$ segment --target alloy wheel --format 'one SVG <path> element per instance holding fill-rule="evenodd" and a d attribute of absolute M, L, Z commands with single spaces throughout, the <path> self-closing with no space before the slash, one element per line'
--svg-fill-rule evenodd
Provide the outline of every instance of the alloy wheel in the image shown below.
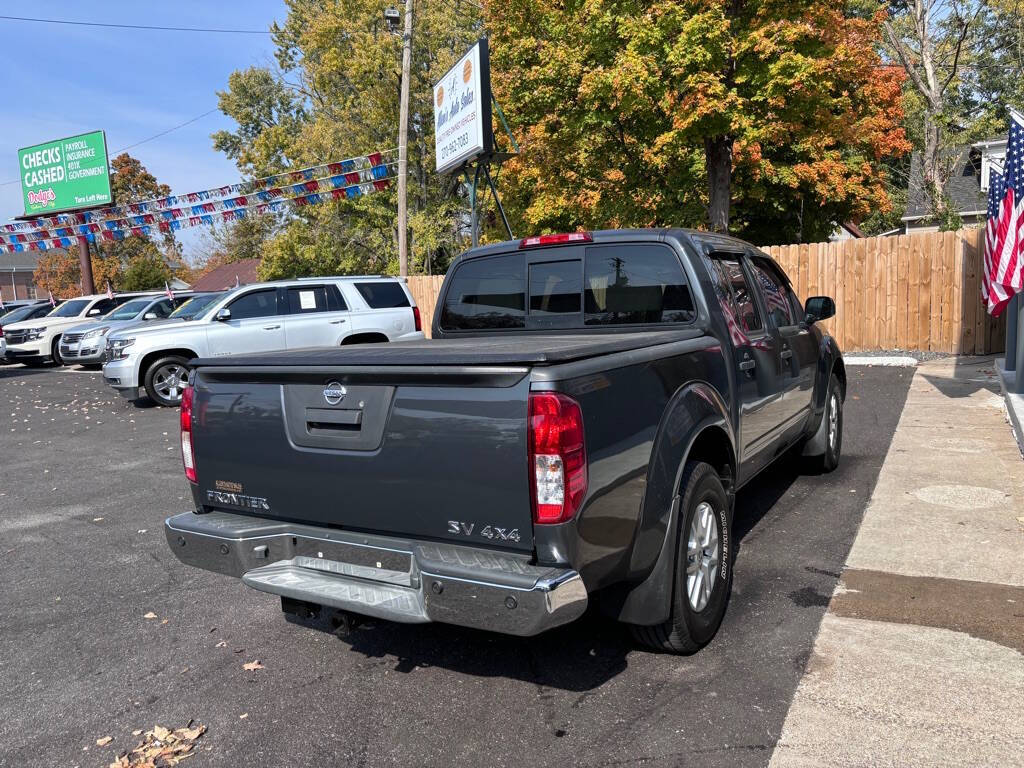
<path fill-rule="evenodd" d="M 710 503 L 702 502 L 695 510 L 690 528 L 687 549 L 687 577 L 686 582 L 688 598 L 691 608 L 698 613 L 706 607 L 714 588 L 721 555 L 717 525 L 716 512 Z"/>

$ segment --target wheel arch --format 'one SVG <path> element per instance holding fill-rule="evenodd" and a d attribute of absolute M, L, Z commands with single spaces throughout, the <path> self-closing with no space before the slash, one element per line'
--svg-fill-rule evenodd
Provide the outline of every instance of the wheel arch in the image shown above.
<path fill-rule="evenodd" d="M 675 572 L 681 482 L 686 464 L 694 460 L 710 463 L 720 475 L 731 506 L 733 502 L 737 464 L 734 433 L 727 406 L 717 391 L 706 382 L 694 382 L 682 388 L 670 402 L 662 421 L 652 454 L 640 519 L 632 544 L 628 584 L 624 589 L 612 590 L 604 610 L 620 621 L 651 626 L 665 621 L 670 614 Z"/>
<path fill-rule="evenodd" d="M 342 339 L 340 345 L 345 345 L 369 343 L 379 343 L 390 342 L 390 338 L 382 331 L 367 331 L 361 330 L 350 334 Z"/>
<path fill-rule="evenodd" d="M 171 356 L 178 356 L 190 360 L 199 356 L 193 349 L 185 347 L 175 347 L 177 348 L 155 350 L 144 354 L 140 359 L 138 373 L 138 383 L 140 387 L 144 386 L 146 375 L 151 365 L 160 358 Z"/>

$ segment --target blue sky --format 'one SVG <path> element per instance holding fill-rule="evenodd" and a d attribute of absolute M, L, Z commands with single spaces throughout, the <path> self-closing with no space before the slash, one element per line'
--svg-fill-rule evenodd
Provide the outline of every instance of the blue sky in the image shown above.
<path fill-rule="evenodd" d="M 269 35 L 253 35 L 131 30 L 35 23 L 0 19 L 0 68 L 7 84 L 5 109 L 0 110 L 0 183 L 18 180 L 17 148 L 92 130 L 105 129 L 110 154 L 217 107 L 216 91 L 224 89 L 232 71 L 273 62 L 273 44 Z M 3 2 L 1 15 L 130 24 L 266 30 L 274 19 L 283 21 L 287 12 L 281 0 L 251 0 L 220 3 L 201 2 L 145 3 L 112 0 L 96 3 L 51 0 L 47 3 Z M 218 111 L 178 130 L 129 150 L 160 180 L 179 193 L 222 185 L 240 179 L 233 162 L 212 149 L 211 133 L 234 125 Z M 20 183 L 0 185 L 0 222 L 23 213 Z M 202 228 L 179 233 L 187 253 L 201 250 Z"/>

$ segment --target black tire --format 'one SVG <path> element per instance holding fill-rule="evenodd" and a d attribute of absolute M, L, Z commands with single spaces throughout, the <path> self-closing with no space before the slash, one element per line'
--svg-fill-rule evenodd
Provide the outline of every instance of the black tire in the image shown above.
<path fill-rule="evenodd" d="M 809 469 L 821 473 L 831 472 L 837 468 L 841 457 L 843 425 L 843 388 L 837 376 L 833 373 L 830 378 L 825 400 L 825 408 L 822 417 L 825 428 L 825 450 L 821 455 L 807 457 L 807 465 Z M 830 424 L 833 414 L 835 415 L 835 431 L 831 429 Z"/>
<path fill-rule="evenodd" d="M 59 351 L 60 334 L 53 339 L 51 346 L 51 359 L 53 364 L 58 367 L 67 365 L 66 364 Z"/>
<path fill-rule="evenodd" d="M 171 355 L 156 360 L 147 368 L 144 379 L 144 387 L 149 398 L 158 405 L 166 407 L 175 407 L 180 405 L 181 391 L 189 374 L 188 360 L 182 357 Z M 178 386 L 165 386 L 169 375 L 175 376 L 173 380 L 178 382 Z M 175 368 L 181 372 L 176 374 L 170 374 Z"/>
<path fill-rule="evenodd" d="M 631 630 L 636 640 L 656 650 L 682 654 L 692 654 L 704 647 L 715 635 L 725 614 L 731 589 L 733 548 L 731 534 L 732 512 L 725 489 L 720 478 L 714 468 L 704 462 L 688 462 L 683 472 L 679 525 L 677 531 L 677 548 L 671 612 L 669 619 L 660 625 L 648 626 L 631 625 Z M 697 510 L 706 502 L 712 508 L 719 544 L 719 558 L 715 568 L 711 591 L 705 605 L 698 610 L 692 603 L 687 589 L 689 559 L 688 554 L 690 533 Z"/>

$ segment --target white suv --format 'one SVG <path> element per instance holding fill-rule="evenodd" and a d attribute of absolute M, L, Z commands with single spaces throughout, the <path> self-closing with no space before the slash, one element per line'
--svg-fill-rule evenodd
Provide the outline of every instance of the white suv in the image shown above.
<path fill-rule="evenodd" d="M 253 284 L 233 289 L 191 311 L 192 301 L 181 306 L 170 319 L 110 334 L 107 341 L 104 380 L 126 398 L 135 399 L 144 393 L 157 404 L 168 406 L 178 405 L 192 358 L 350 344 L 419 339 L 424 337 L 418 308 L 403 279 L 364 275 L 360 277 L 321 277 Z"/>
<path fill-rule="evenodd" d="M 59 344 L 62 332 L 81 323 L 86 319 L 95 318 L 105 314 L 132 298 L 154 293 L 118 293 L 111 298 L 104 294 L 81 296 L 64 301 L 44 317 L 14 323 L 3 328 L 7 344 L 6 356 L 9 360 L 32 366 L 40 365 L 50 360 L 59 365 L 64 364 L 59 351 Z"/>

